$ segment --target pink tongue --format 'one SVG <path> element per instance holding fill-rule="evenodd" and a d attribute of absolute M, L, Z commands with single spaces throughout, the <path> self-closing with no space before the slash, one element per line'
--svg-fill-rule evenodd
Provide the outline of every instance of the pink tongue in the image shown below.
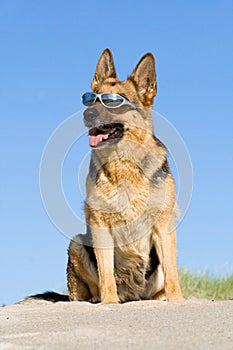
<path fill-rule="evenodd" d="M 93 147 L 97 146 L 101 141 L 101 139 L 104 140 L 108 139 L 108 134 L 100 134 L 96 135 L 90 135 L 90 146 Z"/>

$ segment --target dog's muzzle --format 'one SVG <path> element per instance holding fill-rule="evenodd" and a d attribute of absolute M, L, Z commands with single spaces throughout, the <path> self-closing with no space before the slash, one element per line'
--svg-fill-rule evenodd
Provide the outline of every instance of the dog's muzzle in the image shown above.
<path fill-rule="evenodd" d="M 112 143 L 117 142 L 122 138 L 123 134 L 123 130 L 124 128 L 122 123 L 116 122 L 112 122 L 112 118 L 105 115 L 103 118 L 97 108 L 92 108 L 85 109 L 84 114 L 84 120 L 85 126 L 89 128 L 89 135 L 90 139 L 89 140 L 90 146 L 94 148 L 96 147 L 105 146 Z"/>

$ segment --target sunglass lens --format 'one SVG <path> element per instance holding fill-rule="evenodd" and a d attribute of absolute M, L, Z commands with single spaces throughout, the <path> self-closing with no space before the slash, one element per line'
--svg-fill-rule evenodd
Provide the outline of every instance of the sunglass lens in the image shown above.
<path fill-rule="evenodd" d="M 83 94 L 82 98 L 82 102 L 85 106 L 89 106 L 93 104 L 95 102 L 96 98 L 96 94 L 94 93 L 86 93 L 84 94 Z"/>
<path fill-rule="evenodd" d="M 117 94 L 102 94 L 101 98 L 104 105 L 107 107 L 111 108 L 118 107 L 122 104 L 124 100 L 123 97 Z"/>

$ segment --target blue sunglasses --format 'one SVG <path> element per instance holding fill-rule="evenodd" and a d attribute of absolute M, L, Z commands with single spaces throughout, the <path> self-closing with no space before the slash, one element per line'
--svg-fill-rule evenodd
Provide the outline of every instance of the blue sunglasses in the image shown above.
<path fill-rule="evenodd" d="M 84 93 L 81 99 L 83 104 L 88 107 L 95 103 L 98 99 L 101 103 L 104 106 L 108 108 L 118 108 L 125 104 L 126 104 L 132 107 L 131 108 L 135 109 L 135 107 L 132 103 L 122 96 L 118 94 L 114 93 L 108 93 L 98 94 L 90 92 L 85 92 L 87 93 Z"/>

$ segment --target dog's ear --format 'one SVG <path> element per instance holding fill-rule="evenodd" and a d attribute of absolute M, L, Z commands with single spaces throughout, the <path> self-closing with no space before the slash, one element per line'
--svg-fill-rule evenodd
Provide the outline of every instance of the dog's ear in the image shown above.
<path fill-rule="evenodd" d="M 153 103 L 153 99 L 157 92 L 156 74 L 155 67 L 155 61 L 154 57 L 151 53 L 147 53 L 147 54 L 143 56 L 132 73 L 130 77 L 130 79 L 134 81 L 136 84 L 137 90 L 141 100 L 146 107 L 151 107 Z"/>
<path fill-rule="evenodd" d="M 111 51 L 107 48 L 108 49 L 105 49 L 101 55 L 97 64 L 95 75 L 91 85 L 93 91 L 96 91 L 101 84 L 108 78 L 117 78 L 115 69 L 112 55 Z"/>

